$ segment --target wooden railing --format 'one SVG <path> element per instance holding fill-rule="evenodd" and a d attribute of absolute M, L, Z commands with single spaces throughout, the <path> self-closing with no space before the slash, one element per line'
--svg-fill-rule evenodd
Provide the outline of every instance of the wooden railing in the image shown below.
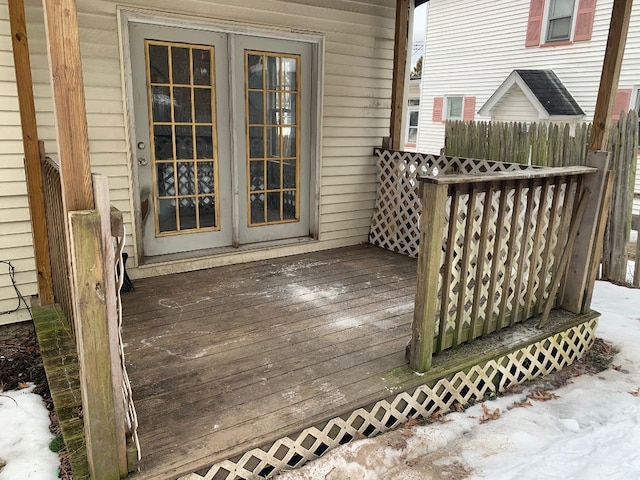
<path fill-rule="evenodd" d="M 45 155 L 41 144 L 41 164 L 48 236 L 48 240 L 51 262 L 53 291 L 55 300 L 60 306 L 72 328 L 71 332 L 75 336 L 73 308 L 73 302 L 70 279 L 70 267 L 65 229 L 66 220 L 64 213 L 60 176 L 58 165 L 50 158 Z"/>
<path fill-rule="evenodd" d="M 105 176 L 93 175 L 93 186 L 96 210 L 70 212 L 67 219 L 64 210 L 59 168 L 57 164 L 45 155 L 41 145 L 41 162 L 46 210 L 46 217 L 52 266 L 52 275 L 54 296 L 66 317 L 76 345 L 80 366 L 80 385 L 82 394 L 83 416 L 88 459 L 91 472 L 111 473 L 104 478 L 117 478 L 137 469 L 138 454 L 137 421 L 124 361 L 120 331 L 118 291 L 115 268 L 120 256 L 124 233 L 121 213 L 110 207 L 108 182 Z"/>
<path fill-rule="evenodd" d="M 559 268 L 562 255 L 566 258 L 573 242 L 569 237 L 576 215 L 583 176 L 596 170 L 588 167 L 536 168 L 509 168 L 509 163 L 491 173 L 486 170 L 487 160 L 467 160 L 467 170 L 447 170 L 418 178 L 422 184 L 418 276 L 418 281 L 410 355 L 410 364 L 415 370 L 424 371 L 430 367 L 432 354 L 513 325 L 543 312 L 548 305 L 556 302 L 557 283 L 566 268 Z"/>

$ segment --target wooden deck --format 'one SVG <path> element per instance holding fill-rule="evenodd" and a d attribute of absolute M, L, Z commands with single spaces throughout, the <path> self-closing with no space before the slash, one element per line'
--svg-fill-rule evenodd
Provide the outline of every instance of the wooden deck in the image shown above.
<path fill-rule="evenodd" d="M 404 354 L 410 331 L 416 284 L 416 260 L 370 246 L 359 246 L 135 281 L 135 292 L 123 296 L 125 354 L 139 420 L 142 457 L 140 478 L 174 478 L 263 445 L 391 394 L 394 380 L 384 373 L 406 364 Z"/>

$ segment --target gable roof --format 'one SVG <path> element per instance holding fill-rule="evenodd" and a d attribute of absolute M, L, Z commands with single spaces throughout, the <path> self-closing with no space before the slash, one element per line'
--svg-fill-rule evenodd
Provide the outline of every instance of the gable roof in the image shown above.
<path fill-rule="evenodd" d="M 479 111 L 479 115 L 489 116 L 491 112 L 516 84 L 528 98 L 539 113 L 541 119 L 560 116 L 583 116 L 584 112 L 562 82 L 552 70 L 537 70 L 515 69 L 507 78 L 482 107 Z"/>

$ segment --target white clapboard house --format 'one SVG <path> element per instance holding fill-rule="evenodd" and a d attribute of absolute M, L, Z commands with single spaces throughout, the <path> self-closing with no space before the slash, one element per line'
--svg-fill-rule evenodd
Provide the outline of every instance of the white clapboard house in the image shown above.
<path fill-rule="evenodd" d="M 427 22 L 417 150 L 425 152 L 438 152 L 444 146 L 445 120 L 475 120 L 511 122 L 590 122 L 593 118 L 612 9 L 613 0 L 507 0 L 496 2 L 456 1 L 456 9 L 451 8 L 452 0 L 433 0 L 427 4 Z M 613 113 L 614 120 L 621 110 L 640 109 L 640 8 L 633 8 Z M 463 16 L 456 14 L 457 10 L 466 12 Z"/>

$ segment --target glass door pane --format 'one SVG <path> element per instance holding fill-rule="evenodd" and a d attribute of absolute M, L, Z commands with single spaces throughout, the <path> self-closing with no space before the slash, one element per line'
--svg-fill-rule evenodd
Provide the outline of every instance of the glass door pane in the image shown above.
<path fill-rule="evenodd" d="M 151 154 L 154 190 L 156 237 L 186 233 L 219 230 L 218 161 L 216 138 L 215 98 L 214 47 L 150 40 L 145 40 L 148 103 L 152 145 Z"/>
<path fill-rule="evenodd" d="M 248 214 L 248 227 L 294 222 L 299 220 L 299 175 L 300 155 L 299 151 L 300 85 L 301 55 L 245 50 L 246 145 Z"/>

